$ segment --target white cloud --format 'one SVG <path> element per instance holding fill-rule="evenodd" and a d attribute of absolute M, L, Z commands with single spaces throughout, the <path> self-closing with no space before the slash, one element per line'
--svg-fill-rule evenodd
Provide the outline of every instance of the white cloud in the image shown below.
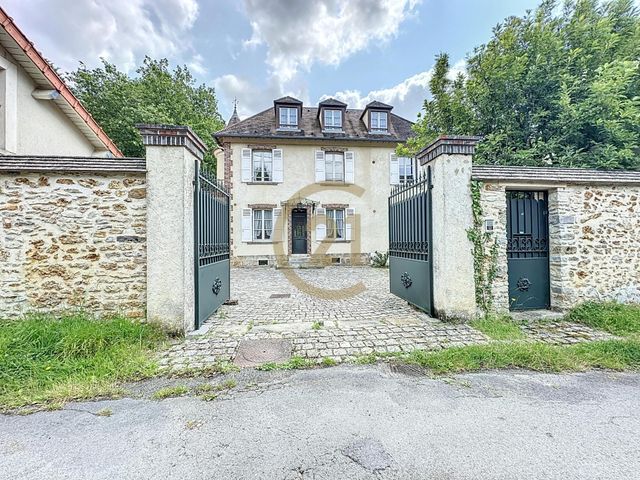
<path fill-rule="evenodd" d="M 371 101 L 376 100 L 386 103 L 394 107 L 393 113 L 406 118 L 411 121 L 415 121 L 417 113 L 421 110 L 424 100 L 428 95 L 428 85 L 432 75 L 432 69 L 418 73 L 389 88 L 371 91 L 363 95 L 359 90 L 351 90 L 339 91 L 332 95 L 323 95 L 320 100 L 331 97 L 338 99 L 348 104 L 348 108 L 362 108 Z M 465 64 L 464 60 L 460 60 L 451 68 L 449 77 L 453 79 L 460 72 L 464 73 L 465 69 Z"/>
<path fill-rule="evenodd" d="M 64 70 L 76 69 L 80 60 L 91 66 L 98 64 L 99 57 L 103 57 L 126 71 L 132 71 L 145 54 L 154 57 L 182 58 L 198 67 L 202 66 L 197 57 L 192 57 L 192 50 L 188 35 L 198 15 L 198 5 L 196 0 L 95 0 L 91 1 L 61 0 L 56 1 L 44 0 L 4 0 L 4 7 L 48 59 Z"/>
<path fill-rule="evenodd" d="M 400 24 L 415 13 L 415 7 L 422 0 L 355 0 L 349 1 L 331 0 L 298 1 L 284 0 L 245 0 L 245 7 L 252 29 L 252 37 L 245 42 L 245 46 L 252 47 L 263 44 L 267 47 L 267 63 L 280 83 L 284 83 L 292 79 L 301 70 L 307 70 L 315 63 L 327 65 L 337 65 L 351 55 L 366 48 L 371 44 L 377 45 L 394 37 L 398 32 Z"/>
<path fill-rule="evenodd" d="M 225 117 L 229 117 L 232 110 L 233 100 L 238 99 L 238 115 L 243 119 L 268 108 L 273 105 L 271 102 L 275 99 L 285 95 L 291 95 L 304 101 L 307 97 L 306 93 L 304 89 L 292 90 L 283 90 L 280 84 L 276 80 L 272 79 L 263 85 L 258 86 L 233 74 L 228 74 L 217 78 L 213 82 L 220 101 L 220 106 Z M 232 106 L 229 108 L 223 108 L 228 106 Z"/>

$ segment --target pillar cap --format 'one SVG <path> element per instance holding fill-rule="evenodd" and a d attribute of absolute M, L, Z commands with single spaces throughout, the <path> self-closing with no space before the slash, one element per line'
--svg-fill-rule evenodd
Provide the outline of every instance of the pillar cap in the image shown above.
<path fill-rule="evenodd" d="M 144 146 L 181 146 L 185 148 L 202 161 L 205 153 L 208 149 L 206 145 L 190 127 L 186 126 L 182 126 L 158 124 L 136 124 L 136 128 L 140 131 Z"/>
<path fill-rule="evenodd" d="M 473 155 L 475 151 L 475 146 L 483 138 L 479 136 L 444 135 L 438 138 L 419 152 L 416 156 L 422 166 L 443 154 L 458 155 Z"/>

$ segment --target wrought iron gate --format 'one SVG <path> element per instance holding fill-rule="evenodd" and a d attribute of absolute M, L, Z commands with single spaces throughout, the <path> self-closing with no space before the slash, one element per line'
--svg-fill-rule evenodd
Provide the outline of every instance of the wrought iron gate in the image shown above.
<path fill-rule="evenodd" d="M 507 247 L 509 294 L 511 310 L 517 310 L 544 308 L 549 308 L 550 302 L 548 221 L 548 207 L 547 192 L 541 191 L 507 191 L 507 230 L 508 240 Z"/>
<path fill-rule="evenodd" d="M 433 311 L 433 285 L 431 249 L 432 243 L 431 180 L 431 167 L 428 167 L 426 174 L 420 177 L 414 182 L 396 187 L 392 192 L 389 198 L 389 261 L 390 291 L 394 294 L 432 315 Z"/>
<path fill-rule="evenodd" d="M 230 292 L 230 202 L 229 194 L 222 184 L 203 164 L 196 169 L 194 195 L 195 269 L 195 322 L 197 328 L 229 298 Z"/>

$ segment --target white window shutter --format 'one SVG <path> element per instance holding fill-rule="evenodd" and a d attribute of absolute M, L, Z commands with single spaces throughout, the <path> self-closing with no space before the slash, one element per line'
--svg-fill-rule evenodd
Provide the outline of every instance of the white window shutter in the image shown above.
<path fill-rule="evenodd" d="M 321 241 L 325 239 L 326 237 L 326 225 L 324 224 L 318 223 L 316 226 L 316 239 L 317 241 Z"/>
<path fill-rule="evenodd" d="M 282 208 L 274 208 L 273 211 L 273 218 L 281 216 Z"/>
<path fill-rule="evenodd" d="M 319 150 L 315 152 L 315 182 L 323 182 L 326 180 L 325 171 L 325 155 L 324 151 Z"/>
<path fill-rule="evenodd" d="M 249 208 L 242 208 L 242 242 L 248 242 L 252 240 L 252 210 Z"/>
<path fill-rule="evenodd" d="M 349 241 L 352 239 L 352 225 L 349 223 L 345 223 L 345 239 Z"/>
<path fill-rule="evenodd" d="M 273 169 L 273 181 L 279 183 L 283 182 L 283 149 L 272 149 Z"/>
<path fill-rule="evenodd" d="M 355 208 L 351 207 L 347 208 L 346 209 L 346 216 L 350 217 L 355 215 Z"/>
<path fill-rule="evenodd" d="M 390 185 L 397 185 L 400 183 L 399 174 L 399 161 L 397 155 L 394 153 L 390 153 Z"/>
<path fill-rule="evenodd" d="M 344 153 L 345 167 L 345 183 L 355 183 L 355 152 L 348 151 Z"/>
<path fill-rule="evenodd" d="M 242 182 L 250 182 L 252 179 L 252 165 L 251 167 L 252 159 L 252 150 L 249 148 L 243 148 L 241 152 L 242 174 Z"/>
<path fill-rule="evenodd" d="M 318 207 L 316 210 L 316 215 L 326 215 L 326 209 L 321 207 Z"/>

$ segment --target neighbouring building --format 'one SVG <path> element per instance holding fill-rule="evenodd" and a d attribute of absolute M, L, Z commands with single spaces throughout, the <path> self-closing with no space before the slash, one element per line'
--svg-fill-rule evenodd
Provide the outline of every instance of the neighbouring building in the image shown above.
<path fill-rule="evenodd" d="M 57 73 L 16 25 L 4 10 L 0 7 L 0 155 L 69 156 L 123 156 L 118 149 L 78 100 Z"/>
<path fill-rule="evenodd" d="M 412 180 L 416 171 L 415 159 L 398 157 L 395 152 L 397 145 L 405 142 L 412 133 L 410 121 L 392 113 L 393 107 L 377 101 L 370 102 L 364 109 L 350 109 L 347 104 L 334 99 L 322 100 L 317 107 L 308 107 L 294 97 L 284 97 L 274 101 L 273 107 L 241 121 L 235 111 L 226 128 L 214 134 L 221 148 L 218 154 L 218 175 L 230 189 L 233 209 L 231 223 L 233 264 L 238 265 L 282 265 L 344 263 L 368 263 L 372 252 L 388 250 L 388 196 L 392 186 Z"/>

